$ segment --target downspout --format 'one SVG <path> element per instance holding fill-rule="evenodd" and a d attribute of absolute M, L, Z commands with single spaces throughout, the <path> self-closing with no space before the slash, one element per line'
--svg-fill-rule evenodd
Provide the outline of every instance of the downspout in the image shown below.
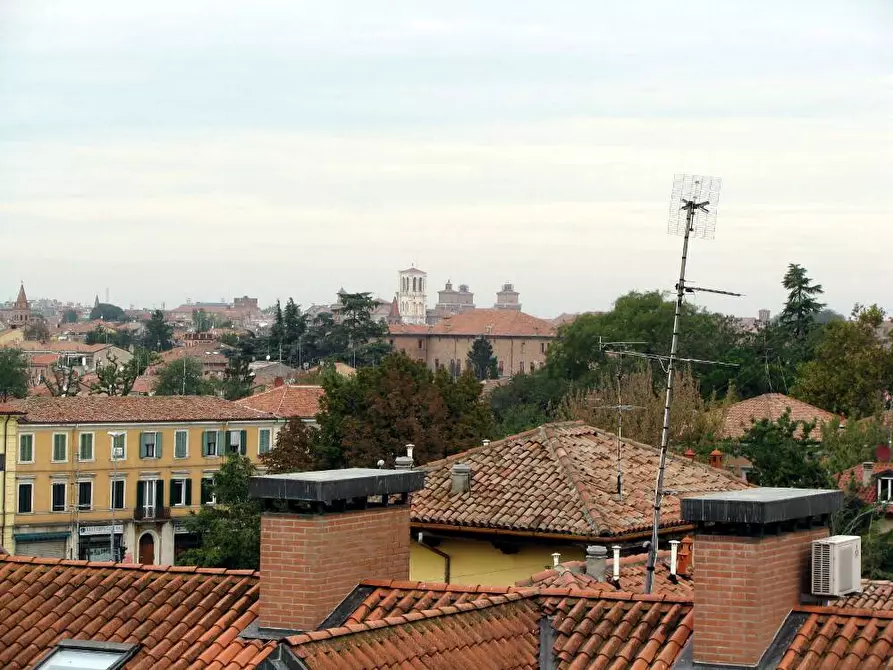
<path fill-rule="evenodd" d="M 6 508 L 6 481 L 8 473 L 8 456 L 7 443 L 8 423 L 12 416 L 6 413 L 3 428 L 3 463 L 2 484 L 0 484 L 0 500 L 2 500 L 3 507 L 2 520 L 0 520 L 0 547 L 2 547 L 5 535 L 5 524 L 8 511 Z"/>
<path fill-rule="evenodd" d="M 440 557 L 444 560 L 444 584 L 450 584 L 451 572 L 451 558 L 449 554 L 437 548 L 424 543 L 424 533 L 419 531 L 416 538 L 417 543 Z"/>

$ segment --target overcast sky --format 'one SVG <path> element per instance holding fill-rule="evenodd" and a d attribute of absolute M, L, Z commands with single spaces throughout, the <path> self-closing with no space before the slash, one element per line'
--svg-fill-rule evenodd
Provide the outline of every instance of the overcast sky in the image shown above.
<path fill-rule="evenodd" d="M 502 281 L 513 281 L 526 311 L 542 316 L 607 307 L 627 289 L 673 288 L 682 240 L 665 234 L 673 173 L 689 172 L 723 177 L 716 239 L 692 244 L 689 275 L 697 284 L 746 292 L 745 299 L 699 297 L 708 308 L 749 316 L 764 306 L 776 311 L 784 298 L 779 282 L 788 262 L 801 262 L 824 287 L 829 305 L 847 313 L 854 301 L 878 302 L 893 312 L 893 4 L 887 1 L 795 2 L 525 2 L 517 0 L 347 2 L 0 0 L 0 226 L 4 252 L 0 272 L 0 299 L 12 298 L 23 279 L 30 296 L 89 301 L 109 287 L 112 303 L 147 306 L 254 295 L 264 304 L 290 296 L 303 305 L 332 300 L 338 287 L 393 297 L 398 270 L 411 264 L 428 271 L 432 290 L 447 281 L 470 284 L 479 306 L 490 306 Z"/>

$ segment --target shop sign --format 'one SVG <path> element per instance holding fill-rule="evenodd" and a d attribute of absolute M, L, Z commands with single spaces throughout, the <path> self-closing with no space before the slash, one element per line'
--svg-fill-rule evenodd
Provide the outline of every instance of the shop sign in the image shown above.
<path fill-rule="evenodd" d="M 184 522 L 175 520 L 173 524 L 174 534 L 185 534 L 191 532 L 186 526 Z"/>
<path fill-rule="evenodd" d="M 113 529 L 112 525 L 89 526 L 79 526 L 79 536 L 85 536 L 108 535 L 112 533 L 123 534 L 123 524 L 115 524 Z"/>

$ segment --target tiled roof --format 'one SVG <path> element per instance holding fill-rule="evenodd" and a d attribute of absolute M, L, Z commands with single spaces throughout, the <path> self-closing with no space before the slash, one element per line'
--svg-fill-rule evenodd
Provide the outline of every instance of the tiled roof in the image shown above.
<path fill-rule="evenodd" d="M 53 352 L 66 353 L 95 353 L 114 346 L 114 345 L 102 343 L 89 345 L 81 342 L 64 341 L 44 342 L 27 340 L 16 343 L 14 346 L 25 351 Z"/>
<path fill-rule="evenodd" d="M 868 486 L 862 486 L 863 476 L 863 465 L 861 464 L 854 466 L 835 475 L 836 480 L 839 488 L 846 493 L 853 490 L 860 499 L 867 504 L 873 504 L 877 502 L 878 493 L 875 476 L 893 470 L 893 463 L 889 462 L 873 463 L 871 484 Z"/>
<path fill-rule="evenodd" d="M 551 424 L 428 464 L 422 468 L 428 472 L 425 488 L 413 496 L 411 518 L 414 524 L 436 524 L 467 528 L 510 530 L 519 533 L 546 533 L 594 540 L 643 531 L 651 527 L 652 503 L 651 492 L 658 468 L 659 449 L 624 439 L 623 455 L 625 496 L 619 501 L 616 491 L 616 444 L 614 435 L 577 422 Z M 664 527 L 681 525 L 679 498 L 706 492 L 744 489 L 748 484 L 728 473 L 680 456 L 669 455 L 667 460 L 666 485 L 662 521 Z M 454 463 L 465 463 L 471 467 L 471 488 L 469 493 L 451 494 L 451 470 Z"/>
<path fill-rule="evenodd" d="M 604 579 L 600 581 L 585 572 L 585 561 L 569 561 L 537 573 L 527 579 L 516 582 L 517 587 L 565 588 L 609 591 L 618 591 L 630 593 L 644 593 L 647 554 L 639 554 L 621 558 L 620 580 L 618 586 Z M 694 594 L 693 583 L 690 576 L 676 576 L 675 581 L 671 577 L 667 559 L 670 552 L 659 552 L 658 561 L 655 566 L 653 589 L 654 593 L 675 595 L 684 598 L 692 599 Z M 611 576 L 613 569 L 613 559 L 608 559 L 607 564 L 606 575 Z"/>
<path fill-rule="evenodd" d="M 29 357 L 29 362 L 32 367 L 42 367 L 51 365 L 59 361 L 59 355 L 54 353 L 50 353 L 48 354 L 36 354 Z"/>
<path fill-rule="evenodd" d="M 883 580 L 862 580 L 862 592 L 849 595 L 835 600 L 833 604 L 838 607 L 843 607 L 860 609 L 885 610 L 893 611 L 893 581 Z"/>
<path fill-rule="evenodd" d="M 861 670 L 873 670 L 877 668 L 890 668 L 893 663 L 893 612 L 822 607 L 802 607 L 795 610 L 809 614 L 806 621 L 801 625 L 778 666 L 779 670 L 831 670 L 839 668 L 857 668 Z"/>
<path fill-rule="evenodd" d="M 62 638 L 140 644 L 139 652 L 127 663 L 126 668 L 155 669 L 208 668 L 244 626 L 256 617 L 254 607 L 259 593 L 258 574 L 252 571 L 231 571 L 180 566 L 144 566 L 13 556 L 0 556 L 0 666 L 9 670 L 31 667 Z M 258 642 L 245 642 L 242 659 L 250 656 L 258 662 L 272 651 L 273 645 Z M 240 667 L 254 667 L 257 663 L 247 662 Z"/>
<path fill-rule="evenodd" d="M 80 395 L 73 397 L 35 397 L 24 400 L 18 405 L 27 413 L 22 422 L 35 424 L 76 423 L 142 423 L 184 421 L 216 421 L 272 419 L 272 415 L 213 396 L 140 396 L 112 397 Z"/>
<path fill-rule="evenodd" d="M 286 638 L 293 654 L 299 658 L 312 670 L 359 670 L 463 668 L 497 668 L 501 670 L 531 670 L 538 667 L 540 613 L 535 603 L 514 592 L 485 601 L 464 603 L 432 610 L 418 611 L 396 617 L 323 630 Z"/>
<path fill-rule="evenodd" d="M 692 634 L 693 628 L 692 602 L 660 595 L 644 596 L 595 594 L 587 597 L 545 594 L 541 595 L 541 605 L 546 614 L 554 617 L 552 624 L 556 634 L 554 649 L 559 669 L 580 670 L 591 668 L 642 669 L 665 670 L 671 667 Z"/>
<path fill-rule="evenodd" d="M 741 438 L 751 426 L 753 421 L 764 419 L 775 421 L 779 418 L 790 408 L 790 417 L 792 421 L 817 422 L 810 436 L 814 439 L 821 440 L 821 424 L 840 419 L 837 415 L 796 399 L 777 393 L 768 393 L 736 403 L 727 409 L 721 436 L 728 438 Z"/>
<path fill-rule="evenodd" d="M 284 385 L 236 401 L 242 406 L 274 414 L 278 417 L 289 418 L 293 417 L 308 418 L 315 417 L 319 410 L 319 402 L 324 394 L 323 386 L 299 385 Z"/>
<path fill-rule="evenodd" d="M 392 334 L 410 333 L 441 335 L 477 336 L 481 335 L 506 336 L 555 337 L 555 330 L 552 323 L 517 310 L 489 309 L 473 309 L 457 314 L 445 315 L 441 321 L 432 326 L 412 326 L 398 325 L 389 327 Z"/>

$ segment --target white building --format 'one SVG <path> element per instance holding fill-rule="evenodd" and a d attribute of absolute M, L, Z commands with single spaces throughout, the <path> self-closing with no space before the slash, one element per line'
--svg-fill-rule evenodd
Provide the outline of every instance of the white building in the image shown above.
<path fill-rule="evenodd" d="M 412 267 L 399 272 L 399 286 L 397 296 L 399 311 L 403 323 L 410 325 L 425 325 L 427 309 L 426 304 L 427 273 Z"/>

